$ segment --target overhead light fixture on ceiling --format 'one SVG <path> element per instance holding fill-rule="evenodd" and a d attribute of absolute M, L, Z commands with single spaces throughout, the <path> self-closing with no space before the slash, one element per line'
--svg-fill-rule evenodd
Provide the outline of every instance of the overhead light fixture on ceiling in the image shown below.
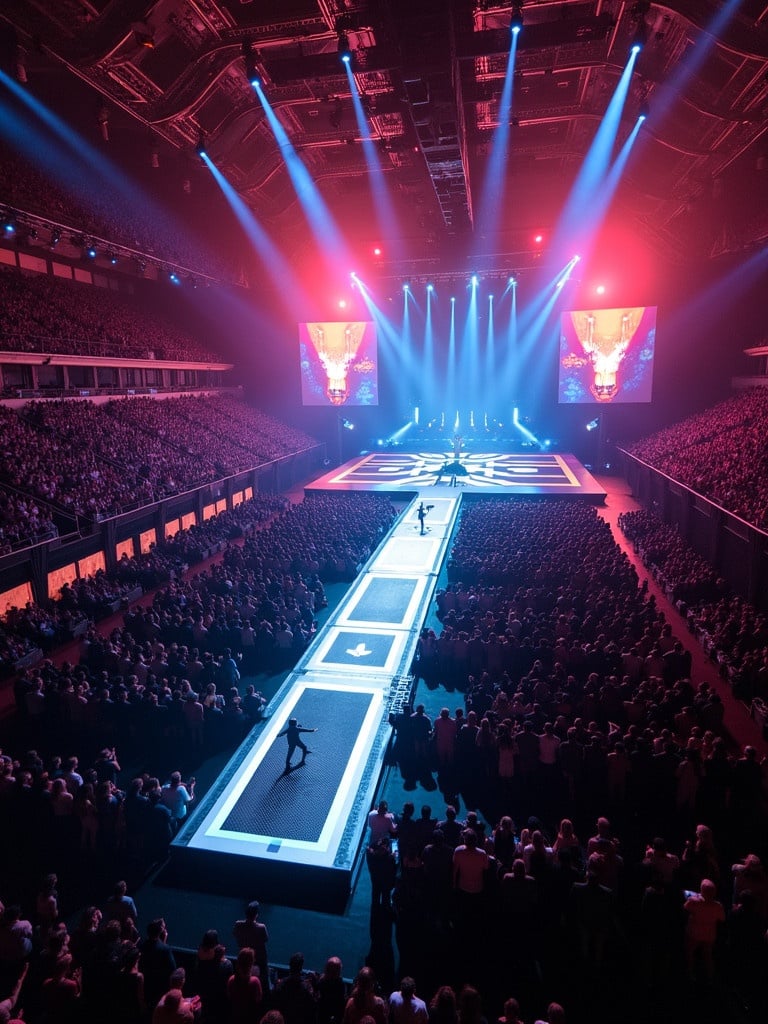
<path fill-rule="evenodd" d="M 338 51 L 341 61 L 346 64 L 350 64 L 352 58 L 352 54 L 348 34 L 344 31 L 340 31 L 338 34 Z"/>
<path fill-rule="evenodd" d="M 21 84 L 27 84 L 28 79 L 27 74 L 27 65 L 26 61 L 27 55 L 27 49 L 20 44 L 17 44 L 15 54 L 15 62 L 16 80 Z"/>
<path fill-rule="evenodd" d="M 263 79 L 257 68 L 255 56 L 251 42 L 245 41 L 242 45 L 242 51 L 245 63 L 246 76 L 251 86 L 254 87 L 263 85 Z"/>
<path fill-rule="evenodd" d="M 630 49 L 632 54 L 639 54 L 647 42 L 648 36 L 648 29 L 644 20 L 638 26 L 633 37 Z"/>
<path fill-rule="evenodd" d="M 522 4 L 518 3 L 512 4 L 512 10 L 510 20 L 510 29 L 513 34 L 516 35 L 521 31 L 523 24 Z"/>
<path fill-rule="evenodd" d="M 154 31 L 146 22 L 138 21 L 132 23 L 131 27 L 136 41 L 140 46 L 149 49 L 153 49 L 155 45 L 154 35 Z"/>

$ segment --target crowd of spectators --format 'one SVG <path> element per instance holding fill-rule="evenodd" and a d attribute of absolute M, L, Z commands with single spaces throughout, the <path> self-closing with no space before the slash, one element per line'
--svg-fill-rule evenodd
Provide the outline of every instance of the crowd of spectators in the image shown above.
<path fill-rule="evenodd" d="M 396 715 L 393 756 L 409 789 L 438 787 L 448 805 L 443 819 L 436 823 L 427 804 L 418 818 L 412 802 L 397 816 L 373 812 L 368 861 L 375 907 L 393 901 L 401 971 L 429 977 L 424 950 L 433 950 L 449 919 L 455 955 L 535 977 L 557 975 L 567 963 L 571 983 L 607 984 L 619 977 L 645 997 L 654 986 L 661 1000 L 678 978 L 711 983 L 715 965 L 737 988 L 757 1021 L 765 1008 L 759 985 L 768 952 L 768 880 L 760 864 L 768 853 L 764 829 L 765 766 L 752 748 L 733 749 L 723 731 L 723 705 L 711 686 L 691 680 L 691 657 L 595 510 L 579 503 L 480 502 L 465 510 L 450 554 L 451 583 L 436 595 L 442 631 L 423 630 L 415 671 L 429 687 L 443 686 L 463 697 L 431 720 L 421 705 Z"/>
<path fill-rule="evenodd" d="M 105 638 L 93 625 L 81 635 L 80 664 L 76 670 L 46 661 L 21 673 L 17 681 L 17 705 L 26 712 L 29 693 L 43 692 L 36 725 L 55 731 L 62 721 L 62 693 L 73 687 L 95 711 L 109 709 L 99 728 L 111 734 L 118 726 L 109 719 L 116 706 L 121 714 L 118 740 L 141 744 L 157 732 L 139 727 L 144 718 L 153 718 L 162 733 L 161 717 L 173 703 L 178 710 L 188 691 L 181 685 L 202 678 L 205 684 L 223 682 L 217 674 L 218 662 L 233 654 L 248 675 L 285 668 L 297 659 L 314 633 L 316 611 L 326 602 L 323 581 L 351 580 L 388 528 L 394 514 L 390 501 L 372 495 L 315 496 L 277 512 L 269 523 L 239 545 L 229 545 L 221 561 L 186 580 L 180 572 L 154 594 L 151 607 L 134 607 L 125 612 L 124 626 Z M 48 609 L 33 605 L 6 615 L 7 628 L 43 644 L 45 633 L 88 613 L 87 601 L 98 603 L 121 593 L 108 578 L 100 576 L 79 586 L 67 586 L 60 601 Z M 228 517 L 221 531 L 231 534 L 233 520 L 242 533 L 243 523 L 253 523 L 254 513 L 247 510 L 238 519 L 239 505 Z M 137 582 L 128 558 L 117 567 L 127 585 Z M 192 731 L 182 730 L 178 740 L 204 740 L 201 723 Z M 260 507 L 270 514 L 283 503 L 273 498 Z"/>
<path fill-rule="evenodd" d="M 654 513 L 645 509 L 621 514 L 618 524 L 657 580 L 688 621 L 691 632 L 695 634 L 707 653 L 720 665 L 721 672 L 732 684 L 735 696 L 748 702 L 755 698 L 768 701 L 768 621 L 765 614 L 731 590 L 706 561 L 687 544 L 673 526 L 666 524 Z"/>
<path fill-rule="evenodd" d="M 0 644 L 0 675 L 10 674 L 16 661 L 36 650 L 46 653 L 68 641 L 88 622 L 95 623 L 114 612 L 117 605 L 140 590 L 146 592 L 171 579 L 179 576 L 233 539 L 246 535 L 273 516 L 285 510 L 290 502 L 283 496 L 257 493 L 254 497 L 205 521 L 201 525 L 179 530 L 175 535 L 153 545 L 147 553 L 130 557 L 125 553 L 110 571 L 99 570 L 95 574 L 66 583 L 52 600 L 40 605 L 33 602 L 9 610 L 2 619 L 3 640 Z"/>
<path fill-rule="evenodd" d="M 0 476 L 13 486 L 59 507 L 66 512 L 101 518 L 173 495 L 314 445 L 314 440 L 233 398 L 180 396 L 170 399 L 135 398 L 114 400 L 100 406 L 90 401 L 29 402 L 19 412 L 0 406 Z"/>
<path fill-rule="evenodd" d="M 479 502 L 464 513 L 451 553 L 450 568 L 455 581 L 437 595 L 442 632 L 423 631 L 416 671 L 429 683 L 445 683 L 464 691 L 469 730 L 478 743 L 460 748 L 443 769 L 442 782 L 446 796 L 456 795 L 451 773 L 457 770 L 474 805 L 481 799 L 493 818 L 508 795 L 519 789 L 524 811 L 538 813 L 568 795 L 592 812 L 602 807 L 619 814 L 627 798 L 639 819 L 650 816 L 670 829 L 686 827 L 688 816 L 719 806 L 722 794 L 702 784 L 691 801 L 685 786 L 691 782 L 679 765 L 690 758 L 703 762 L 722 732 L 723 704 L 709 686 L 690 681 L 690 657 L 612 536 L 609 525 L 589 505 L 564 502 Z M 554 737 L 544 745 L 561 766 L 556 784 L 543 794 L 527 785 L 527 774 L 537 766 L 542 732 Z M 407 718 L 404 738 L 398 729 L 398 745 L 405 748 L 405 774 L 413 780 L 424 768 L 423 760 L 412 764 L 414 719 Z M 665 744 L 684 735 L 685 742 L 665 752 Z M 525 806 L 535 792 L 535 807 Z"/>
<path fill-rule="evenodd" d="M 5 145 L 0 145 L 0 201 L 15 209 L 40 216 L 62 225 L 70 225 L 75 235 L 93 236 L 133 249 L 144 255 L 179 265 L 191 271 L 225 280 L 235 280 L 235 269 L 223 255 L 214 252 L 170 214 L 164 214 L 159 218 L 157 205 L 138 202 L 135 193 L 128 197 L 121 194 L 119 189 L 100 177 L 96 187 L 89 187 L 85 171 L 78 187 L 65 190 L 57 182 Z"/>
<path fill-rule="evenodd" d="M 251 900 L 242 919 L 235 921 L 228 936 L 206 928 L 194 953 L 181 954 L 173 949 L 173 937 L 163 916 L 137 927 L 141 908 L 127 893 L 126 882 L 119 880 L 106 900 L 86 908 L 76 926 L 68 928 L 60 913 L 57 875 L 46 875 L 40 883 L 31 920 L 23 917 L 18 904 L 3 908 L 0 923 L 0 969 L 9 980 L 8 995 L 0 1005 L 1 1020 L 8 1021 L 22 1003 L 25 1024 L 87 1024 L 107 1019 L 128 1024 L 315 1024 L 484 1024 L 486 1008 L 480 991 L 472 985 L 439 985 L 428 1003 L 417 994 L 417 982 L 409 975 L 383 986 L 370 966 L 361 967 L 352 983 L 344 980 L 342 959 L 333 955 L 317 970 L 306 970 L 304 954 L 296 952 L 281 973 L 265 971 L 269 931 L 259 920 L 259 903 Z M 499 1024 L 522 1024 L 518 1000 L 508 995 L 500 1006 Z M 550 1001 L 534 1024 L 566 1024 L 566 1013 L 562 1005 Z M 151 813 L 167 811 L 172 784 L 157 788 L 149 800 Z M 77 785 L 74 799 L 69 792 L 71 773 L 58 791 L 60 797 L 77 800 L 88 783 Z"/>
<path fill-rule="evenodd" d="M 768 426 L 768 388 L 760 387 L 739 392 L 711 409 L 682 421 L 630 446 L 630 453 L 745 520 L 761 529 L 768 529 L 768 456 L 764 442 Z"/>
<path fill-rule="evenodd" d="M 206 349 L 202 343 L 157 313 L 150 313 L 131 302 L 128 296 L 84 283 L 68 281 L 42 274 L 25 273 L 3 266 L 0 270 L 0 305 L 4 312 L 0 342 L 0 349 L 7 351 L 54 353 L 145 359 L 149 358 L 184 361 L 221 362 L 220 358 Z"/>
<path fill-rule="evenodd" d="M 55 538 L 59 533 L 50 511 L 27 496 L 11 491 L 0 486 L 0 555 L 9 553 L 17 547 L 36 542 Z"/>
<path fill-rule="evenodd" d="M 243 954 L 207 932 L 185 975 L 176 974 L 164 921 L 138 922 L 117 891 L 103 917 L 92 908 L 69 940 L 51 912 L 50 883 L 35 902 L 38 934 L 11 907 L 0 926 L 29 940 L 8 959 L 0 947 L 9 998 L 27 960 L 35 979 L 21 985 L 26 1021 L 45 1020 L 50 1004 L 80 1020 L 96 1019 L 124 993 L 143 991 L 144 1006 L 124 999 L 125 1020 L 253 1021 L 276 1010 L 287 1024 L 357 1024 L 432 1020 L 433 1024 L 482 1024 L 481 995 L 460 985 L 475 979 L 484 1000 L 508 1024 L 541 1014 L 552 996 L 584 1006 L 634 993 L 638 1007 L 599 1019 L 639 1019 L 681 1009 L 668 992 L 715 994 L 713 980 L 727 981 L 739 995 L 741 1011 L 762 1020 L 768 898 L 762 807 L 763 770 L 753 750 L 734 751 L 723 736 L 722 706 L 710 687 L 690 679 L 690 657 L 596 511 L 583 503 L 482 501 L 465 510 L 450 555 L 450 582 L 436 597 L 442 632 L 422 631 L 415 674 L 427 685 L 462 695 L 433 721 L 418 705 L 396 716 L 393 755 L 409 789 L 438 787 L 447 800 L 441 819 L 407 802 L 397 816 L 384 807 L 372 815 L 367 860 L 371 883 L 371 950 L 351 997 L 337 984 L 331 1011 L 320 981 L 342 973 L 336 963 L 314 979 L 298 956 L 279 985 L 252 970 L 264 949 Z M 98 737 L 88 770 L 30 753 L 3 760 L 0 800 L 14 808 L 7 850 L 45 849 L 41 829 L 86 857 L 123 848 L 158 856 L 175 826 L 170 811 L 194 795 L 192 784 L 151 774 L 122 779 L 122 751 L 138 744 L 172 756 L 218 741 L 230 745 L 262 711 L 258 693 L 242 691 L 240 675 L 287 663 L 311 634 L 310 617 L 323 596 L 321 579 L 351 579 L 391 523 L 394 510 L 385 498 L 350 494 L 315 496 L 287 510 L 201 575 L 169 582 L 146 609 L 128 609 L 123 627 L 105 638 L 94 630 L 84 635 L 79 665 L 44 665 L 27 673 L 18 693 L 28 737 L 72 737 L 81 749 Z M 227 1002 L 230 977 L 240 977 L 245 1018 Z M 564 1021 L 563 1007 L 553 1002 L 546 1013 L 550 1024 Z M 391 947 L 392 926 L 400 959 L 396 972 Z M 432 1001 L 424 1006 L 405 975 Z M 377 995 L 372 967 L 384 986 Z M 73 771 L 80 779 L 67 798 Z"/>

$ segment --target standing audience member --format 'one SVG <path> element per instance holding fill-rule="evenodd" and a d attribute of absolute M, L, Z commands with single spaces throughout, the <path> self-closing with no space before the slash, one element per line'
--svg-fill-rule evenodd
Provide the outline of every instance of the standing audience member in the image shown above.
<path fill-rule="evenodd" d="M 687 916 L 685 936 L 685 949 L 686 963 L 690 979 L 695 980 L 697 963 L 703 967 L 706 979 L 710 984 L 714 979 L 714 969 L 713 952 L 719 926 L 725 921 L 725 912 L 723 906 L 717 899 L 717 887 L 711 879 L 703 879 L 700 884 L 699 893 L 690 895 L 686 900 L 683 908 Z"/>

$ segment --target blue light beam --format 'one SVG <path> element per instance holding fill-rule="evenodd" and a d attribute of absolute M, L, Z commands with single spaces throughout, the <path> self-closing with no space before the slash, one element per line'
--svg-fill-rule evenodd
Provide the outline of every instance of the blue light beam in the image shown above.
<path fill-rule="evenodd" d="M 336 223 L 324 200 L 269 102 L 266 97 L 260 84 L 256 84 L 253 88 L 260 101 L 265 114 L 286 164 L 287 169 L 301 206 L 307 218 L 324 259 L 335 269 L 340 265 L 347 266 L 352 262 L 346 244 Z"/>
<path fill-rule="evenodd" d="M 206 153 L 202 158 L 225 197 L 274 286 L 279 298 L 286 308 L 294 312 L 297 304 L 297 299 L 307 309 L 310 305 L 309 298 L 303 290 L 292 269 L 239 194 Z"/>
<path fill-rule="evenodd" d="M 480 206 L 477 223 L 479 234 L 491 244 L 498 235 L 499 223 L 498 211 L 499 205 L 499 195 L 503 194 L 502 184 L 505 175 L 508 158 L 512 101 L 513 97 L 514 74 L 519 32 L 511 33 L 511 43 L 503 87 L 499 105 L 498 123 L 493 135 L 489 159 L 481 193 Z"/>
<path fill-rule="evenodd" d="M 344 66 L 347 77 L 359 133 L 362 141 L 363 151 L 368 171 L 372 198 L 381 235 L 388 238 L 388 244 L 397 255 L 399 237 L 398 222 L 393 203 L 387 188 L 376 145 L 372 137 L 370 129 L 360 97 L 356 79 L 349 62 L 345 62 Z"/>

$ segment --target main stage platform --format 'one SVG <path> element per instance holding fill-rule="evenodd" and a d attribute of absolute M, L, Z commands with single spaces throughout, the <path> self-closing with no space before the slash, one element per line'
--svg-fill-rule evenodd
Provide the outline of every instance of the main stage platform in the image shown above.
<path fill-rule="evenodd" d="M 588 471 L 572 454 L 551 452 L 497 453 L 474 452 L 461 455 L 458 461 L 460 472 L 455 477 L 455 487 L 468 494 L 538 497 L 553 496 L 584 499 L 594 504 L 604 504 L 606 492 Z M 361 455 L 310 483 L 304 491 L 370 491 L 382 493 L 412 492 L 418 490 L 424 499 L 433 497 L 451 488 L 454 477 L 450 470 L 454 455 L 443 452 L 411 452 L 375 451 Z"/>
<path fill-rule="evenodd" d="M 308 485 L 306 492 L 370 491 L 398 496 L 407 505 L 267 709 L 268 721 L 251 732 L 171 845 L 173 885 L 231 894 L 257 890 L 268 895 L 269 902 L 340 912 L 348 898 L 391 735 L 390 719 L 410 698 L 412 664 L 421 629 L 431 602 L 463 499 L 480 496 L 576 498 L 602 504 L 606 493 L 571 454 L 465 454 L 443 482 L 446 455 L 379 452 L 360 456 Z M 281 735 L 292 717 L 317 732 L 304 736 L 311 750 L 305 762 L 286 771 L 287 740 Z M 421 500 L 429 505 L 428 528 L 422 535 L 416 511 Z"/>

